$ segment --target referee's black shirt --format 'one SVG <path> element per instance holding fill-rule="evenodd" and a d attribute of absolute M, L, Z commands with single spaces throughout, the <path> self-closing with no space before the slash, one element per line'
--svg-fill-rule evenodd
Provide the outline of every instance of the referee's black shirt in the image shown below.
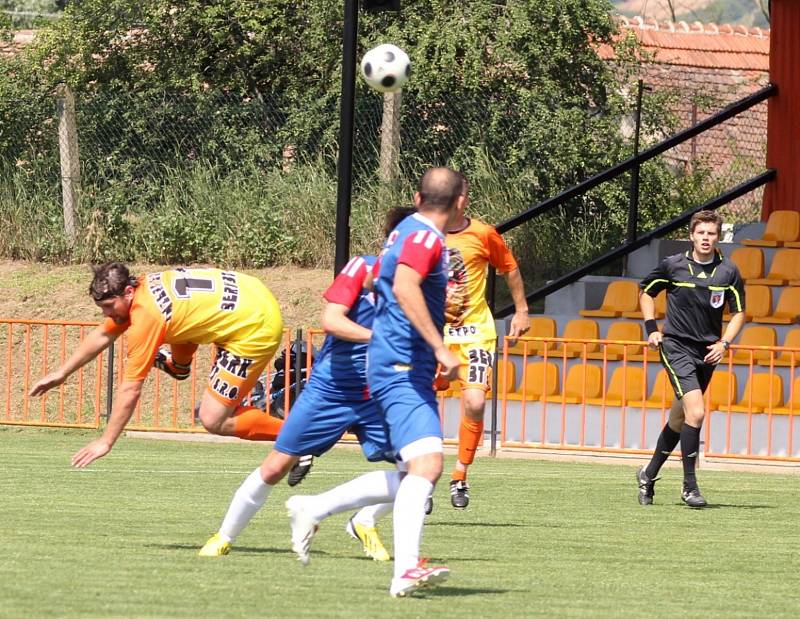
<path fill-rule="evenodd" d="M 666 257 L 640 284 L 641 291 L 655 298 L 662 290 L 667 289 L 667 308 L 666 321 L 663 331 L 664 335 L 699 344 L 712 344 L 721 338 L 723 308 L 726 301 L 732 313 L 744 311 L 745 305 L 744 287 L 737 267 L 717 251 L 711 263 L 702 265 L 693 260 L 690 251 Z"/>

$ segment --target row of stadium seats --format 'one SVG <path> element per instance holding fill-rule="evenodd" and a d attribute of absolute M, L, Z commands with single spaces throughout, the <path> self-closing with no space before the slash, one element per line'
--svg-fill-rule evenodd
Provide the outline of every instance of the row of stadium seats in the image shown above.
<path fill-rule="evenodd" d="M 800 212 L 796 211 L 776 210 L 771 213 L 769 217 L 761 239 L 744 240 L 742 244 L 753 247 L 781 247 L 800 248 Z"/>
<path fill-rule="evenodd" d="M 749 321 L 768 324 L 795 324 L 800 313 L 800 286 L 783 287 L 773 310 L 773 297 L 771 285 L 755 284 L 745 284 L 746 316 Z M 630 280 L 615 280 L 608 285 L 600 308 L 592 310 L 583 309 L 578 312 L 585 318 L 621 318 L 641 319 L 642 315 L 638 307 L 639 292 L 637 283 Z M 666 310 L 666 292 L 661 292 L 655 299 L 656 319 L 664 318 Z M 798 267 L 798 274 L 800 278 L 800 250 L 790 250 L 797 253 L 795 257 Z M 725 320 L 730 318 L 726 308 Z"/>
<path fill-rule="evenodd" d="M 732 251 L 729 257 L 737 266 L 742 277 L 746 284 L 772 286 L 800 286 L 800 249 L 778 249 L 773 255 L 768 274 L 764 275 L 765 263 L 764 253 L 761 248 L 751 247 L 741 247 Z"/>
<path fill-rule="evenodd" d="M 509 353 L 528 357 L 543 356 L 546 349 L 548 358 L 572 358 L 582 356 L 585 347 L 587 359 L 596 360 L 618 361 L 626 358 L 630 361 L 640 361 L 644 360 L 643 345 L 607 344 L 604 352 L 600 343 L 562 343 L 538 341 L 527 341 L 523 339 L 509 348 Z M 761 325 L 746 325 L 735 343 L 742 346 L 781 346 L 787 348 L 800 348 L 800 327 L 788 331 L 780 344 L 775 328 Z M 733 364 L 749 364 L 752 358 L 754 363 L 764 366 L 800 366 L 800 354 L 787 351 L 774 352 L 767 350 L 731 350 Z M 645 340 L 641 323 L 628 321 L 617 321 L 610 324 L 605 339 L 611 340 L 639 342 Z M 599 325 L 595 320 L 575 319 L 568 322 L 561 337 L 568 339 L 599 339 Z M 533 317 L 531 321 L 531 328 L 527 335 L 531 337 L 556 338 L 556 321 L 548 317 Z M 647 349 L 648 362 L 659 361 L 658 352 Z M 727 356 L 723 361 L 723 365 L 728 362 Z"/>
<path fill-rule="evenodd" d="M 671 405 L 674 395 L 665 370 L 661 369 L 656 376 L 648 396 L 646 391 L 644 369 L 640 366 L 622 366 L 613 370 L 604 395 L 601 365 L 575 364 L 569 368 L 563 381 L 560 381 L 560 364 L 538 361 L 526 364 L 522 380 L 516 385 L 516 366 L 511 362 L 500 363 L 498 369 L 498 388 L 501 399 L 505 388 L 506 399 L 556 403 L 638 407 L 665 409 Z M 800 413 L 800 376 L 795 377 L 789 403 L 784 404 L 783 389 L 783 378 L 776 373 L 751 373 L 740 397 L 736 374 L 719 368 L 713 375 L 707 394 L 710 410 L 781 414 Z"/>

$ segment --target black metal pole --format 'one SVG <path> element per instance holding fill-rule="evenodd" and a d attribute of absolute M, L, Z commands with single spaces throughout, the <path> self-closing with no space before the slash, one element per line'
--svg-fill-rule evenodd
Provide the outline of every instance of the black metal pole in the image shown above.
<path fill-rule="evenodd" d="M 638 218 L 639 192 L 640 170 L 641 165 L 638 159 L 639 153 L 641 121 L 642 99 L 644 87 L 643 80 L 638 80 L 635 119 L 635 127 L 633 151 L 635 162 L 634 166 L 631 171 L 631 176 L 627 230 L 627 242 L 632 243 L 637 237 Z M 624 274 L 628 275 L 628 255 L 624 260 Z"/>
<path fill-rule="evenodd" d="M 340 108 L 340 120 L 337 193 L 335 263 L 335 273 L 339 272 L 349 260 L 351 198 L 352 188 L 352 163 L 354 116 L 356 56 L 359 0 L 345 0 L 344 15 L 342 82 Z"/>

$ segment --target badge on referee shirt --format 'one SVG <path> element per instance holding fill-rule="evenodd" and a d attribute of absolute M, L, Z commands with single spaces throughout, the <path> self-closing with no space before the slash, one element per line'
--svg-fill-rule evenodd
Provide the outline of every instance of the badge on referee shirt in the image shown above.
<path fill-rule="evenodd" d="M 710 304 L 714 309 L 719 308 L 723 305 L 724 301 L 724 291 L 714 291 L 711 295 L 710 300 Z"/>

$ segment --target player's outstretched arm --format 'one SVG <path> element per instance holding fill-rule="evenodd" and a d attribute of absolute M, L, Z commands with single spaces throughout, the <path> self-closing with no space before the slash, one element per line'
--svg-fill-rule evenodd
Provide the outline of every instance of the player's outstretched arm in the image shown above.
<path fill-rule="evenodd" d="M 106 331 L 100 326 L 91 331 L 81 342 L 73 353 L 64 363 L 61 367 L 40 379 L 29 391 L 29 396 L 38 396 L 55 387 L 60 385 L 74 372 L 92 360 L 116 340 L 117 335 L 104 332 Z"/>
<path fill-rule="evenodd" d="M 433 350 L 437 360 L 441 366 L 440 374 L 449 380 L 455 380 L 460 363 L 458 358 L 444 343 L 441 332 L 436 327 L 428 310 L 422 290 L 422 277 L 415 269 L 403 264 L 398 264 L 396 270 L 392 290 L 402 310 L 413 326 Z"/>
<path fill-rule="evenodd" d="M 126 381 L 121 382 L 107 426 L 101 437 L 90 442 L 73 455 L 71 461 L 72 465 L 78 468 L 86 467 L 95 460 L 109 453 L 131 417 L 141 394 L 143 381 Z"/>

